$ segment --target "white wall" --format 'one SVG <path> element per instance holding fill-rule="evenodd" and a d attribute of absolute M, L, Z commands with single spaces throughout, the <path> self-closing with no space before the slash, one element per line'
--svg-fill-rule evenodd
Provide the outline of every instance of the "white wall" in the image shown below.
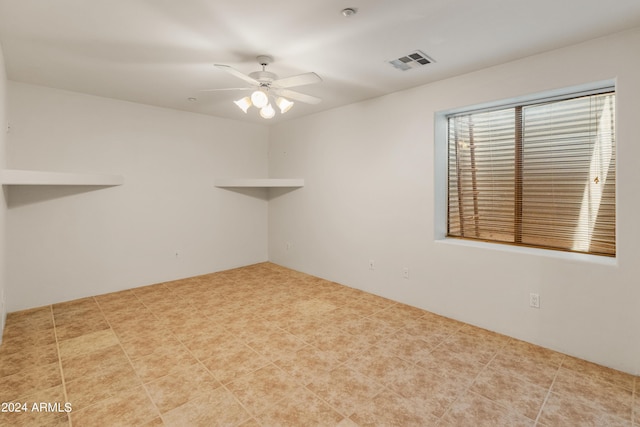
<path fill-rule="evenodd" d="M 267 194 L 257 193 L 244 194 L 214 187 L 215 177 L 265 177 L 268 171 L 268 129 L 262 126 L 85 95 L 18 83 L 8 82 L 8 114 L 12 128 L 7 141 L 8 167 L 15 169 L 113 173 L 124 175 L 125 185 L 112 187 L 10 186 L 7 217 L 8 277 L 7 294 L 8 310 L 12 311 L 265 261 L 267 257 Z"/>
<path fill-rule="evenodd" d="M 2 341 L 2 333 L 4 328 L 6 317 L 6 305 L 5 300 L 6 296 L 5 292 L 6 280 L 5 248 L 6 240 L 6 213 L 7 209 L 6 198 L 6 192 L 4 188 L 0 197 L 0 344 Z M 6 131 L 7 126 L 6 119 L 6 90 L 7 82 L 2 47 L 0 44 L 0 170 L 4 168 L 6 153 L 5 149 L 6 145 Z"/>
<path fill-rule="evenodd" d="M 640 147 L 637 130 L 640 107 L 640 29 L 516 61 L 399 93 L 275 125 L 270 131 L 270 177 L 304 177 L 305 187 L 272 199 L 269 205 L 269 255 L 271 261 L 387 297 L 634 374 L 640 373 L 640 227 L 636 226 L 640 203 Z M 617 184 L 618 255 L 614 265 L 450 244 L 435 241 L 434 114 L 439 111 L 613 78 L 617 81 L 618 147 Z M 541 309 L 528 307 L 530 291 L 540 293 Z M 402 268 L 410 267 L 410 279 L 402 279 Z M 369 270 L 368 260 L 375 260 L 375 270 Z"/>

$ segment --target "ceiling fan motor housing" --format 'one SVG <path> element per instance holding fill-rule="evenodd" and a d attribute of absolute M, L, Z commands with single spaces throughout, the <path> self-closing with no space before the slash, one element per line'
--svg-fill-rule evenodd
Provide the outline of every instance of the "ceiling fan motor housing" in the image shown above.
<path fill-rule="evenodd" d="M 263 66 L 263 67 L 272 63 L 273 61 L 273 57 L 266 55 L 260 55 L 256 57 L 256 58 L 259 64 Z"/>
<path fill-rule="evenodd" d="M 257 71 L 249 74 L 249 76 L 256 80 L 265 85 L 269 85 L 275 80 L 277 80 L 277 75 L 273 73 L 266 71 Z"/>

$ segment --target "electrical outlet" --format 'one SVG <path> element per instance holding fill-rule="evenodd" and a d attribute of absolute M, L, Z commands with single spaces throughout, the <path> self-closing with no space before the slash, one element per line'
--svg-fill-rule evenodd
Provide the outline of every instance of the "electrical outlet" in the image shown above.
<path fill-rule="evenodd" d="M 535 293 L 530 293 L 530 307 L 535 308 L 540 308 L 540 298 L 539 294 Z"/>
<path fill-rule="evenodd" d="M 375 264 L 374 260 L 369 260 L 369 270 L 374 270 L 375 268 Z"/>
<path fill-rule="evenodd" d="M 288 252 L 291 248 L 291 244 L 290 242 L 286 242 L 285 245 L 286 252 L 287 250 Z"/>
<path fill-rule="evenodd" d="M 404 279 L 409 279 L 409 269 L 408 267 L 404 267 L 403 270 L 402 275 Z"/>

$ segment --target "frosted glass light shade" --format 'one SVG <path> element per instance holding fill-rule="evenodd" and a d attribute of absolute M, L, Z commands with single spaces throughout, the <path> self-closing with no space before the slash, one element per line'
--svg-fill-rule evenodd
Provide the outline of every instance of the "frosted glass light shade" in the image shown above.
<path fill-rule="evenodd" d="M 251 99 L 247 96 L 233 102 L 245 113 L 247 113 L 248 108 L 250 108 L 252 104 Z"/>
<path fill-rule="evenodd" d="M 294 104 L 294 102 L 293 102 L 281 97 L 280 97 L 276 100 L 276 104 L 279 108 L 282 114 L 286 113 Z"/>
<path fill-rule="evenodd" d="M 267 105 L 260 109 L 260 116 L 266 119 L 269 119 L 274 117 L 275 113 L 275 111 L 271 105 L 272 104 L 267 104 Z"/>
<path fill-rule="evenodd" d="M 265 107 L 268 103 L 268 99 L 267 95 L 263 91 L 259 90 L 252 92 L 251 99 L 251 101 L 255 107 L 260 108 L 261 108 Z"/>

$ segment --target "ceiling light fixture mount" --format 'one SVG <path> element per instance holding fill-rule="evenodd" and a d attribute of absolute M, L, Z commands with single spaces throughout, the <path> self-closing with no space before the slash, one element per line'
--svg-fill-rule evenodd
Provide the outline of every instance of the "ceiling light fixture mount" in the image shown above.
<path fill-rule="evenodd" d="M 358 9 L 350 7 L 342 10 L 341 13 L 344 17 L 350 17 L 356 14 L 357 14 Z"/>

